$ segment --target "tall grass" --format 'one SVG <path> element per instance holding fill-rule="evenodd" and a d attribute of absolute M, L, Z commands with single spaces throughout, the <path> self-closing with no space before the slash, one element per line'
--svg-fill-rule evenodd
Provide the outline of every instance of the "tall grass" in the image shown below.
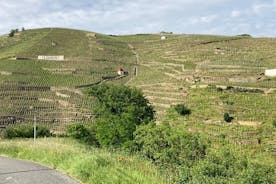
<path fill-rule="evenodd" d="M 73 140 L 65 138 L 42 138 L 44 139 L 39 139 L 35 142 L 30 139 L 4 140 L 0 140 L 0 155 L 34 161 L 66 173 L 84 183 L 109 183 L 146 184 L 163 183 L 163 180 L 155 167 L 151 163 L 136 156 L 131 156 L 123 153 L 96 148 L 88 147 L 78 143 Z"/>

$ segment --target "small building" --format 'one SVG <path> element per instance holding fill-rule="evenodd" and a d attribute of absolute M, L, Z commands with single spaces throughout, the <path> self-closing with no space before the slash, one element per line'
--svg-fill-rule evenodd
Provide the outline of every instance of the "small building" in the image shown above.
<path fill-rule="evenodd" d="M 272 77 L 276 77 L 276 69 L 269 69 L 265 70 L 265 76 Z"/>
<path fill-rule="evenodd" d="M 123 68 L 119 67 L 117 71 L 117 74 L 121 76 L 124 75 L 125 75 L 125 70 L 124 72 Z"/>
<path fill-rule="evenodd" d="M 164 36 L 161 36 L 161 40 L 166 40 L 167 39 L 166 36 L 162 35 Z"/>
<path fill-rule="evenodd" d="M 51 44 L 53 47 L 57 46 L 58 43 L 54 41 L 53 40 Z"/>
<path fill-rule="evenodd" d="M 47 60 L 60 61 L 64 61 L 64 56 L 63 55 L 53 56 L 47 56 L 39 55 L 37 59 L 40 60 Z"/>

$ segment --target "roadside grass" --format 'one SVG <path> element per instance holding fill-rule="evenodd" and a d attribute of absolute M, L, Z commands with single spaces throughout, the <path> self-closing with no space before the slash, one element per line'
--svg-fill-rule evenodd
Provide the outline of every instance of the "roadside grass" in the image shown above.
<path fill-rule="evenodd" d="M 164 183 L 163 179 L 155 167 L 149 162 L 139 157 L 116 151 L 90 147 L 81 144 L 71 139 L 65 138 L 40 138 L 35 142 L 31 139 L 24 139 L 2 140 L 0 142 L 0 155 L 5 156 L 27 160 L 33 161 L 49 167 L 55 169 L 59 170 L 79 180 L 84 183 L 116 183 L 135 184 L 139 183 L 144 184 Z"/>

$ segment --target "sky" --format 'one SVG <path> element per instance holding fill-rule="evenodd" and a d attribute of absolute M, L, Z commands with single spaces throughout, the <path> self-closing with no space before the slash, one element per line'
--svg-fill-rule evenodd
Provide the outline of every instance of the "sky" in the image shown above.
<path fill-rule="evenodd" d="M 162 31 L 172 32 L 180 34 L 211 34 L 228 35 L 249 34 L 255 37 L 276 37 L 276 0 L 0 0 L 0 34 L 8 33 L 12 29 L 24 27 L 26 29 L 49 27 L 61 27 L 85 30 L 108 34 L 126 34 L 149 33 L 158 33 Z"/>

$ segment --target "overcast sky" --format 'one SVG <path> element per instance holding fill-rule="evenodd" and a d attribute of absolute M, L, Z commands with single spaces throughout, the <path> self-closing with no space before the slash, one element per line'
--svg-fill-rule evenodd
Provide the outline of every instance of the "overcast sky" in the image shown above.
<path fill-rule="evenodd" d="M 276 0 L 0 0 L 0 34 L 8 33 L 11 29 L 24 27 L 28 29 L 32 28 L 51 27 L 63 27 L 94 31 L 107 34 L 123 34 L 146 33 L 157 33 L 161 31 L 170 31 L 176 33 L 213 34 L 232 35 L 247 33 L 257 37 L 263 36 L 270 37 L 276 37 Z"/>

